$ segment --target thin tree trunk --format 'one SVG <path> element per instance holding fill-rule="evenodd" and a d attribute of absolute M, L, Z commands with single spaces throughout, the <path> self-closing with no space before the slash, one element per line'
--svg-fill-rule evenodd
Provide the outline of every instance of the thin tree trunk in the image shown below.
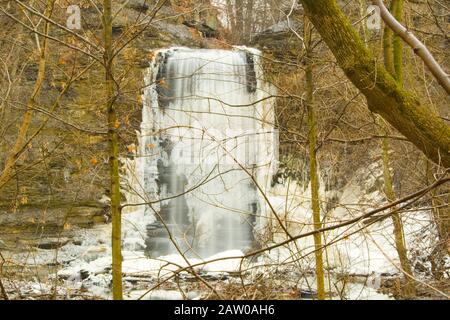
<path fill-rule="evenodd" d="M 450 232 L 450 211 L 448 208 L 448 204 L 450 201 L 450 194 L 438 189 L 432 192 L 432 207 L 433 220 L 436 225 L 438 233 L 439 241 L 432 253 L 431 270 L 436 280 L 444 280 L 445 272 L 449 270 L 446 267 L 446 258 L 448 254 L 450 254 L 449 238 Z M 430 178 L 434 179 L 430 169 L 428 171 Z"/>
<path fill-rule="evenodd" d="M 240 43 L 243 40 L 244 34 L 243 35 L 244 29 L 244 9 L 245 11 L 244 4 L 244 0 L 235 0 L 235 18 L 236 16 L 235 25 L 235 30 L 233 30 L 233 38 L 236 42 Z"/>
<path fill-rule="evenodd" d="M 43 83 L 45 79 L 46 63 L 48 47 L 48 38 L 43 37 L 39 58 L 37 77 L 34 86 L 33 91 L 28 101 L 27 106 L 15 143 L 6 159 L 4 168 L 0 175 L 0 190 L 11 178 L 13 171 L 15 165 L 26 146 L 26 139 L 29 128 L 33 118 L 33 111 Z M 55 0 L 47 1 L 47 5 L 44 14 L 45 16 L 50 18 L 53 12 Z M 43 34 L 48 35 L 50 27 L 49 23 L 45 20 L 44 25 L 44 30 Z"/>
<path fill-rule="evenodd" d="M 5 260 L 3 256 L 0 251 L 0 292 L 2 295 L 4 300 L 9 300 L 9 297 L 4 286 L 2 281 L 3 271 L 3 266 L 5 262 Z"/>
<path fill-rule="evenodd" d="M 247 42 L 251 41 L 252 35 L 252 27 L 254 24 L 253 13 L 254 5 L 254 1 L 252 0 L 247 0 L 246 8 L 245 13 L 245 18 L 244 33 L 245 39 L 243 39 Z"/>
<path fill-rule="evenodd" d="M 381 13 L 381 17 L 390 28 L 409 45 L 411 46 L 414 51 L 422 60 L 431 72 L 441 86 L 445 89 L 448 94 L 450 94 L 450 78 L 449 76 L 434 58 L 425 45 L 420 41 L 392 15 L 387 9 L 384 5 L 383 0 L 372 0 L 372 3 L 380 7 Z M 395 7 L 394 9 L 394 15 L 395 13 Z"/>
<path fill-rule="evenodd" d="M 393 213 L 391 216 L 393 222 L 395 245 L 399 257 L 401 268 L 406 274 L 405 278 L 406 282 L 403 292 L 404 297 L 410 298 L 415 296 L 415 284 L 412 278 L 412 269 L 409 261 L 407 255 L 406 241 L 405 241 L 402 221 L 399 213 Z M 402 56 L 403 54 L 401 42 L 395 34 L 394 38 L 389 27 L 385 27 L 384 46 L 384 61 L 386 69 L 397 79 L 399 86 L 402 86 Z M 389 146 L 389 142 L 388 138 L 383 138 L 381 142 L 383 161 L 384 186 L 386 197 L 390 203 L 396 200 L 390 169 Z M 400 21 L 402 14 L 402 0 L 391 0 L 391 10 L 396 13 L 396 19 Z M 382 120 L 378 122 L 383 129 L 382 135 L 388 135 L 388 128 L 384 124 Z"/>
<path fill-rule="evenodd" d="M 347 18 L 337 5 L 335 0 L 301 0 L 306 13 L 336 58 L 338 64 L 357 88 L 364 94 L 367 99 L 370 110 L 379 114 L 421 150 L 426 156 L 439 165 L 450 167 L 450 128 L 445 122 L 423 105 L 419 99 L 409 92 L 402 89 L 384 67 L 378 64 L 372 54 L 366 47 Z"/>
<path fill-rule="evenodd" d="M 110 181 L 111 212 L 112 220 L 112 265 L 113 287 L 113 300 L 119 300 L 123 299 L 122 286 L 122 265 L 121 242 L 121 217 L 119 167 L 119 159 L 118 161 L 119 151 L 117 117 L 115 109 L 114 85 L 113 76 L 114 69 L 113 60 L 112 37 L 112 25 L 111 0 L 104 0 L 103 5 L 104 48 L 105 78 L 108 123 L 109 153 Z"/>
<path fill-rule="evenodd" d="M 403 224 L 401 218 L 398 213 L 393 213 L 391 216 L 393 221 L 395 246 L 399 257 L 401 267 L 404 273 L 406 273 L 405 280 L 406 283 L 404 287 L 403 294 L 405 298 L 411 298 L 415 296 L 415 286 L 414 279 L 411 278 L 413 275 L 411 266 L 407 256 L 406 242 L 404 237 Z M 382 141 L 383 169 L 385 193 L 389 202 L 392 202 L 396 200 L 395 191 L 394 193 L 392 178 L 390 171 L 389 146 L 389 141 L 385 137 Z M 394 208 L 391 210 L 395 210 L 395 206 Z"/>
<path fill-rule="evenodd" d="M 229 22 L 229 26 L 228 26 L 231 31 L 231 32 L 235 32 L 236 28 L 236 20 L 234 6 L 231 0 L 226 0 L 226 9 L 228 17 Z"/>
<path fill-rule="evenodd" d="M 399 85 L 403 88 L 403 43 L 401 37 L 395 33 L 393 40 L 393 49 L 394 55 L 393 57 L 394 61 L 395 77 Z M 400 22 L 402 21 L 403 5 L 403 0 L 394 0 L 393 3 L 394 3 L 393 10 L 395 18 Z"/>
<path fill-rule="evenodd" d="M 311 188 L 311 203 L 313 216 L 314 230 L 321 229 L 322 225 L 320 212 L 319 189 L 319 180 L 317 172 L 316 146 L 317 136 L 317 126 L 314 107 L 313 90 L 314 86 L 313 79 L 313 64 L 311 50 L 311 24 L 305 16 L 304 21 L 304 38 L 306 50 L 306 69 L 306 99 L 308 123 L 309 135 L 309 156 Z M 322 234 L 319 233 L 314 234 L 315 254 L 315 262 L 317 285 L 317 294 L 319 300 L 325 300 L 325 286 L 323 261 Z"/>
<path fill-rule="evenodd" d="M 384 28 L 383 37 L 383 45 L 384 63 L 386 70 L 392 75 L 396 74 L 395 73 L 394 61 L 393 48 L 393 33 L 391 29 L 387 27 Z M 392 10 L 393 7 L 396 2 L 397 1 L 393 0 L 391 2 L 390 9 Z"/>

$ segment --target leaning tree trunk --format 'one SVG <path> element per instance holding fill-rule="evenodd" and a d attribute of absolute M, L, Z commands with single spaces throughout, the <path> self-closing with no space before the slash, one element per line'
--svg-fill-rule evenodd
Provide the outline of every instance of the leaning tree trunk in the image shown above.
<path fill-rule="evenodd" d="M 122 286 L 122 266 L 121 243 L 121 220 L 119 166 L 119 162 L 118 158 L 119 154 L 117 115 L 115 109 L 114 83 L 113 76 L 113 60 L 112 37 L 112 25 L 111 0 L 104 0 L 103 5 L 104 49 L 105 78 L 106 94 L 106 105 L 108 121 L 109 156 L 110 178 L 110 187 L 112 226 L 112 265 L 113 287 L 113 299 L 118 300 L 123 299 Z"/>
<path fill-rule="evenodd" d="M 380 115 L 421 150 L 425 155 L 436 163 L 445 167 L 450 167 L 450 128 L 445 122 L 423 105 L 421 101 L 412 94 L 399 86 L 393 77 L 388 73 L 384 67 L 378 64 L 373 56 L 365 46 L 348 19 L 339 8 L 335 0 L 301 0 L 306 13 L 334 55 L 339 65 L 351 81 L 366 97 L 370 110 Z"/>

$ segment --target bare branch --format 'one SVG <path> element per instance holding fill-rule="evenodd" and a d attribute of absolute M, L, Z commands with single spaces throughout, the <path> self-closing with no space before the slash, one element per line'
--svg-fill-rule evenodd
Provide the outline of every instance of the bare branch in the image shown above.
<path fill-rule="evenodd" d="M 449 76 L 434 58 L 433 56 L 424 44 L 413 34 L 405 27 L 395 19 L 395 18 L 389 11 L 384 4 L 382 0 L 372 0 L 372 3 L 380 8 L 381 17 L 390 29 L 391 29 L 409 45 L 413 50 L 415 54 L 419 56 L 431 72 L 441 86 L 445 89 L 448 94 L 450 94 L 450 78 Z"/>

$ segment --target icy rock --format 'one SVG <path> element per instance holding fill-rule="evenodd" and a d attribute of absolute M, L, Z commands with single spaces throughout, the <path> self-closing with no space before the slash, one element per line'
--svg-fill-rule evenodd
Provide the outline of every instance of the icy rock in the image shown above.
<path fill-rule="evenodd" d="M 309 290 L 303 290 L 301 289 L 299 293 L 300 294 L 300 298 L 305 299 L 313 299 L 317 298 L 317 292 Z"/>
<path fill-rule="evenodd" d="M 229 279 L 229 277 L 228 273 L 206 273 L 200 272 L 199 275 L 200 276 L 204 279 L 208 281 L 223 281 Z"/>
<path fill-rule="evenodd" d="M 145 240 L 141 238 L 135 237 L 129 237 L 125 239 L 124 240 L 122 246 L 123 250 L 134 251 L 144 251 L 145 247 Z"/>
<path fill-rule="evenodd" d="M 59 270 L 57 273 L 57 277 L 64 280 L 75 280 L 77 277 L 77 271 L 72 268 L 67 268 L 65 269 Z"/>
<path fill-rule="evenodd" d="M 222 252 L 209 257 L 204 261 L 213 261 L 213 262 L 205 264 L 202 271 L 210 273 L 228 273 L 239 272 L 241 266 L 242 258 L 238 258 L 244 256 L 243 252 L 239 250 L 230 250 Z M 214 262 L 213 260 L 218 260 Z"/>
<path fill-rule="evenodd" d="M 82 289 L 86 289 L 90 292 L 97 296 L 98 296 L 106 298 L 110 298 L 110 290 L 112 282 L 112 275 L 110 274 L 105 274 L 93 275 L 91 274 L 88 278 L 83 281 L 81 287 Z"/>
<path fill-rule="evenodd" d="M 81 256 L 82 259 L 88 262 L 93 261 L 103 256 L 107 253 L 108 249 L 109 248 L 105 245 L 100 245 L 102 246 L 94 246 L 87 249 Z"/>
<path fill-rule="evenodd" d="M 90 274 L 91 273 L 87 270 L 82 269 L 81 271 L 80 269 L 80 276 L 81 280 L 84 280 L 88 278 Z"/>
<path fill-rule="evenodd" d="M 96 275 L 91 275 L 84 281 L 83 282 L 83 286 L 85 287 L 89 287 L 94 286 L 107 288 L 111 286 L 112 276 L 109 274 L 100 274 Z"/>
<path fill-rule="evenodd" d="M 147 290 L 137 290 L 131 291 L 128 295 L 128 299 L 133 300 L 138 299 L 142 297 L 143 300 L 197 300 L 200 298 L 200 294 L 195 291 L 185 292 L 184 294 L 178 291 L 172 290 L 155 290 L 147 293 Z"/>
<path fill-rule="evenodd" d="M 73 240 L 72 243 L 77 246 L 81 246 L 83 243 L 83 241 L 79 239 L 75 240 Z"/>

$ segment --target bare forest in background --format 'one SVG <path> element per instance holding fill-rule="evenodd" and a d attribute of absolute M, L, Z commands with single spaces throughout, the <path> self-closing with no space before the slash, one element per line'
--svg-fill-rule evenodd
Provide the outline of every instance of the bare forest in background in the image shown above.
<path fill-rule="evenodd" d="M 282 299 L 448 299 L 450 290 L 450 97 L 450 39 L 450 4 L 443 0 L 200 0 L 0 0 L 0 300 L 32 299 Z M 142 145 L 145 119 L 142 107 L 154 103 L 147 91 L 154 86 L 162 116 L 169 117 L 176 78 L 158 73 L 152 83 L 146 83 L 146 74 L 166 65 L 160 49 L 171 48 L 245 52 L 246 91 L 271 89 L 247 105 L 231 105 L 217 99 L 225 110 L 271 105 L 273 110 L 255 120 L 276 131 L 276 168 L 266 185 L 261 185 L 255 166 L 249 168 L 233 159 L 262 204 L 246 213 L 228 207 L 230 214 L 252 214 L 252 246 L 206 257 L 191 257 L 176 243 L 163 209 L 167 202 L 178 196 L 194 197 L 211 180 L 224 178 L 226 171 L 205 175 L 199 184 L 174 191 L 164 198 L 160 172 L 156 198 L 139 187 L 138 160 L 144 150 L 167 146 Z M 145 217 L 151 216 L 167 234 L 177 250 L 172 255 L 150 256 L 144 247 L 152 247 L 151 228 L 132 215 L 146 207 Z M 213 114 L 198 116 L 207 123 Z M 133 238 L 142 231 L 142 240 Z"/>

